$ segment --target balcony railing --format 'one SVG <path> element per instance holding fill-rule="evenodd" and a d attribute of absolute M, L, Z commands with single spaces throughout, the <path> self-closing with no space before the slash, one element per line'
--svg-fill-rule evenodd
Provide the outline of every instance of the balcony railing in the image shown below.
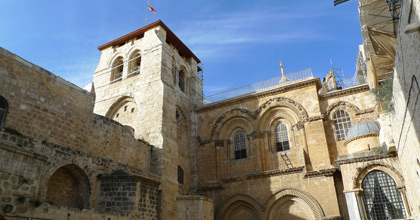
<path fill-rule="evenodd" d="M 203 103 L 206 104 L 223 100 L 243 95 L 265 89 L 282 84 L 307 78 L 312 78 L 313 76 L 311 68 L 284 75 L 288 80 L 281 80 L 283 76 L 280 76 L 270 79 L 252 84 L 238 88 L 219 93 L 212 95 L 204 97 Z"/>

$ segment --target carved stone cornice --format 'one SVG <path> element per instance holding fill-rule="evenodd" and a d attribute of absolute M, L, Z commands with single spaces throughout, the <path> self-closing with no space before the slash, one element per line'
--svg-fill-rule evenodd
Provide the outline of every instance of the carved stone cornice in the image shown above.
<path fill-rule="evenodd" d="M 356 114 L 357 115 L 366 114 L 367 113 L 371 113 L 375 111 L 375 108 L 368 108 L 366 109 L 357 111 Z"/>
<path fill-rule="evenodd" d="M 356 156 L 354 157 L 344 158 L 340 158 L 340 157 L 334 162 L 338 165 L 348 164 L 352 163 L 363 162 L 381 159 L 394 157 L 398 156 L 394 153 L 395 154 L 390 154 L 384 155 L 378 154 L 370 151 L 368 155 L 367 156 L 365 152 L 356 153 Z M 364 156 L 357 156 L 357 154 L 365 154 Z"/>
<path fill-rule="evenodd" d="M 255 139 L 264 137 L 263 136 L 263 132 L 260 132 L 254 131 L 252 132 L 246 136 L 251 137 Z"/>
<path fill-rule="evenodd" d="M 298 167 L 296 167 L 285 169 L 279 170 L 275 170 L 267 171 L 251 174 L 246 175 L 246 179 L 253 179 L 268 178 L 273 176 L 286 175 L 295 173 L 299 173 L 303 172 L 304 167 L 302 166 Z"/>
<path fill-rule="evenodd" d="M 338 168 L 331 168 L 329 169 L 325 169 L 317 171 L 309 171 L 305 174 L 304 178 L 310 178 L 324 176 L 332 176 L 337 169 Z"/>
<path fill-rule="evenodd" d="M 212 182 L 209 182 L 209 185 L 205 186 L 203 186 L 201 187 L 201 191 L 210 191 L 223 190 L 224 188 L 221 184 L 220 182 L 216 181 Z"/>
<path fill-rule="evenodd" d="M 349 94 L 364 91 L 368 91 L 369 89 L 369 88 L 368 84 L 363 84 L 365 85 L 361 85 L 348 88 L 340 90 L 335 90 L 327 93 L 321 94 L 319 94 L 319 98 L 322 99 L 338 96 L 346 95 Z"/>
<path fill-rule="evenodd" d="M 316 116 L 313 116 L 306 119 L 305 122 L 311 122 L 324 119 L 325 118 L 324 115 L 320 115 Z"/>

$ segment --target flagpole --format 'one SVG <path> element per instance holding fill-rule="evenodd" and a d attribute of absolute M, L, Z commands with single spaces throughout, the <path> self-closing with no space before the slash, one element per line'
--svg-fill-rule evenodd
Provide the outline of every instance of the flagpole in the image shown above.
<path fill-rule="evenodd" d="M 147 25 L 147 19 L 149 8 L 148 8 L 150 4 L 149 5 L 149 0 L 148 1 L 148 5 L 146 9 L 146 14 L 145 21 L 145 25 Z"/>

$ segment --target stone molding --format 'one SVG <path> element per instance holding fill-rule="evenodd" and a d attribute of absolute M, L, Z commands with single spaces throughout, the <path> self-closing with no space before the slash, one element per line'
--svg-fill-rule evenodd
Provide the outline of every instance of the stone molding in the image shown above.
<path fill-rule="evenodd" d="M 317 171 L 309 171 L 305 174 L 304 178 L 311 178 L 323 176 L 329 177 L 327 176 L 333 176 L 335 172 L 338 169 L 336 168 L 332 168 L 330 169 L 325 169 Z"/>
<path fill-rule="evenodd" d="M 202 106 L 197 109 L 196 110 L 197 113 L 203 112 L 207 110 L 211 110 L 212 109 L 234 104 L 239 104 L 242 102 L 253 99 L 267 97 L 265 96 L 270 96 L 277 95 L 277 94 L 296 89 L 305 87 L 311 85 L 318 85 L 319 87 L 320 83 L 319 78 L 312 78 L 314 79 L 309 79 L 301 82 L 297 82 L 289 85 L 285 85 L 281 87 L 272 89 L 268 91 L 264 91 L 259 93 L 254 94 L 256 93 L 247 94 L 237 97 L 208 104 Z"/>
<path fill-rule="evenodd" d="M 303 166 L 299 166 L 301 167 L 295 167 L 286 169 L 278 170 L 267 171 L 251 174 L 246 175 L 246 179 L 248 180 L 255 179 L 266 178 L 274 176 L 286 175 L 303 172 L 303 171 L 305 167 Z"/>
<path fill-rule="evenodd" d="M 393 154 L 383 155 L 379 155 L 375 153 L 373 153 L 369 155 L 356 157 L 346 158 L 340 159 L 339 157 L 336 161 L 336 164 L 339 165 L 354 163 L 369 161 L 377 160 L 382 159 L 395 157 L 398 155 Z M 362 151 L 361 153 L 363 153 Z"/>
<path fill-rule="evenodd" d="M 239 114 L 243 116 L 245 118 L 250 118 L 255 120 L 256 118 L 255 114 L 250 111 L 246 109 L 238 108 L 234 108 L 232 109 L 227 111 L 220 115 L 213 124 L 213 126 L 211 132 L 210 139 L 213 140 L 218 126 L 225 118 L 228 120 L 231 118 L 226 117 L 231 114 Z M 242 115 L 243 114 L 245 115 Z"/>
<path fill-rule="evenodd" d="M 319 94 L 319 98 L 322 99 L 328 98 L 345 95 L 352 93 L 364 91 L 368 91 L 369 89 L 369 88 L 368 84 L 364 84 L 362 85 L 356 86 L 341 90 L 337 90 L 322 94 Z"/>
<path fill-rule="evenodd" d="M 337 101 L 327 107 L 327 111 L 325 113 L 325 118 L 331 118 L 331 114 L 333 111 L 333 110 L 342 106 L 345 106 L 352 110 L 357 114 L 360 110 L 357 106 L 346 101 Z"/>
<path fill-rule="evenodd" d="M 324 212 L 320 204 L 319 203 L 313 196 L 306 192 L 295 188 L 284 188 L 271 196 L 267 201 L 265 204 L 265 209 L 268 210 L 268 216 L 269 218 L 273 205 L 275 208 L 275 203 L 281 199 L 282 197 L 289 196 L 297 197 L 301 199 L 310 207 L 313 214 L 314 219 L 323 219 L 325 216 Z"/>
<path fill-rule="evenodd" d="M 313 121 L 323 117 L 321 116 L 309 117 L 307 112 L 303 106 L 299 103 L 292 99 L 285 97 L 278 97 L 270 99 L 261 105 L 258 109 L 253 112 L 247 109 L 239 108 L 234 108 L 225 112 L 218 117 L 213 124 L 210 136 L 210 140 L 214 140 L 216 134 L 216 130 L 222 128 L 218 126 L 223 126 L 223 122 L 230 119 L 229 115 L 234 114 L 238 116 L 242 116 L 248 120 L 257 120 L 265 114 L 264 109 L 269 109 L 270 107 L 283 106 L 289 109 L 296 114 L 297 119 L 303 122 L 309 121 Z M 297 124 L 296 126 L 299 130 L 303 128 L 303 124 Z M 257 135 L 253 137 L 258 137 Z"/>
<path fill-rule="evenodd" d="M 344 142 L 344 146 L 347 146 L 347 144 L 355 140 L 361 139 L 369 137 L 378 137 L 379 135 L 379 133 L 374 133 L 370 134 L 367 134 L 355 137 L 350 139 L 351 140 L 347 140 Z"/>
<path fill-rule="evenodd" d="M 264 109 L 269 108 L 272 106 L 281 106 L 285 105 L 282 103 L 286 103 L 286 106 L 289 107 L 287 104 L 291 104 L 300 114 L 297 114 L 298 118 L 301 120 L 306 119 L 308 118 L 308 114 L 304 107 L 299 103 L 295 101 L 292 99 L 285 97 L 279 97 L 275 98 L 272 98 L 267 101 L 261 105 L 260 106 L 255 112 L 255 115 L 259 115 L 262 111 Z M 298 112 L 293 111 L 296 113 Z"/>
<path fill-rule="evenodd" d="M 404 178 L 400 172 L 394 167 L 381 161 L 371 161 L 371 163 L 362 168 L 358 169 L 354 179 L 353 180 L 353 189 L 358 189 L 362 190 L 362 182 L 366 175 L 375 170 L 378 170 L 386 173 L 391 176 L 394 180 L 396 184 L 397 188 L 403 188 L 405 184 L 405 182 Z"/>

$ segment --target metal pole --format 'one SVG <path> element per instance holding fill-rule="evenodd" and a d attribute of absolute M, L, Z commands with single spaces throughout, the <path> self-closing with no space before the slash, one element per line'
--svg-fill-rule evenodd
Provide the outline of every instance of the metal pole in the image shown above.
<path fill-rule="evenodd" d="M 150 6 L 149 1 L 149 0 L 148 1 L 148 3 L 146 11 L 145 21 L 145 25 L 147 25 L 147 19 L 149 8 L 149 4 Z"/>

